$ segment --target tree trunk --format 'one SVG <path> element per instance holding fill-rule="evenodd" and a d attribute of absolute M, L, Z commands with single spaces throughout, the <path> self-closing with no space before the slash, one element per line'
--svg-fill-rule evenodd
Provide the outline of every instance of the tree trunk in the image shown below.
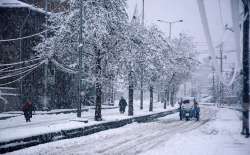
<path fill-rule="evenodd" d="M 111 93 L 111 104 L 114 104 L 114 87 L 112 82 Z"/>
<path fill-rule="evenodd" d="M 162 92 L 160 93 L 160 97 L 161 103 L 165 104 L 164 103 L 165 97 L 164 92 Z"/>
<path fill-rule="evenodd" d="M 174 90 L 172 90 L 170 94 L 170 104 L 173 108 L 174 104 Z"/>
<path fill-rule="evenodd" d="M 129 95 L 128 93 L 129 98 L 128 101 L 129 99 L 128 108 L 128 114 L 129 116 L 133 116 L 133 84 L 132 75 L 132 71 L 130 71 L 129 74 L 129 93 L 128 91 Z"/>
<path fill-rule="evenodd" d="M 141 74 L 141 79 L 140 83 L 141 81 L 140 85 L 141 84 L 140 97 L 140 109 L 143 109 L 143 77 Z"/>
<path fill-rule="evenodd" d="M 160 92 L 158 90 L 157 98 L 157 102 L 160 102 Z"/>
<path fill-rule="evenodd" d="M 169 105 L 170 95 L 170 91 L 168 89 L 167 94 L 167 102 Z"/>
<path fill-rule="evenodd" d="M 149 111 L 153 111 L 153 86 L 150 86 L 150 102 Z"/>
<path fill-rule="evenodd" d="M 96 100 L 95 115 L 95 121 L 100 121 L 102 120 L 101 109 L 101 105 L 102 91 L 101 78 L 101 65 L 100 50 L 97 51 L 96 67 L 96 78 L 97 76 L 96 81 Z"/>
<path fill-rule="evenodd" d="M 167 88 L 164 93 L 164 109 L 166 109 L 167 101 L 167 97 L 168 93 Z"/>

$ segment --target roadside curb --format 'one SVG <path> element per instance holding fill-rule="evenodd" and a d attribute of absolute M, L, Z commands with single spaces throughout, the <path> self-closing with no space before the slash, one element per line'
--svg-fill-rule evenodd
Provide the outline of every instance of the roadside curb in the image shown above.
<path fill-rule="evenodd" d="M 121 127 L 128 124 L 135 122 L 139 123 L 149 121 L 157 118 L 166 116 L 178 112 L 178 109 L 173 109 L 175 110 L 171 110 L 142 116 L 137 116 L 120 120 L 111 121 L 98 124 L 91 125 L 73 129 L 66 130 L 62 130 L 57 132 L 53 132 L 27 137 L 4 142 L 0 142 L 0 154 L 9 152 L 29 147 L 54 141 L 56 141 L 64 139 L 68 139 L 83 136 L 89 135 L 94 133 L 110 129 Z"/>

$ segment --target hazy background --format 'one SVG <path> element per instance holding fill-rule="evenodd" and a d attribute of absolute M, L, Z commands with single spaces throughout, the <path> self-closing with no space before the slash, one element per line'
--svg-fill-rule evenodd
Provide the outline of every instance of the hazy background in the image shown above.
<path fill-rule="evenodd" d="M 172 32 L 171 38 L 178 37 L 180 33 L 185 33 L 193 37 L 196 47 L 197 53 L 197 58 L 203 63 L 198 71 L 193 75 L 192 79 L 188 82 L 191 87 L 198 86 L 205 89 L 211 85 L 211 81 L 208 77 L 211 79 L 212 73 L 211 67 L 204 63 L 209 63 L 208 58 L 209 54 L 207 45 L 204 34 L 197 3 L 197 0 L 145 0 L 145 23 L 148 27 L 153 24 L 158 26 L 168 37 L 169 33 L 169 24 L 161 23 L 156 20 L 174 21 L 179 20 L 183 20 L 183 23 L 177 23 L 172 25 Z M 233 37 L 233 33 L 229 31 L 225 31 L 224 25 L 226 24 L 230 27 L 232 26 L 232 22 L 230 0 L 204 0 L 206 12 L 207 13 L 210 31 L 214 47 L 215 47 L 223 41 L 224 43 L 223 52 L 223 56 L 226 56 L 227 58 L 223 60 L 223 71 L 230 71 L 234 65 L 235 61 L 235 49 Z M 136 4 L 140 15 L 142 15 L 142 0 L 128 0 L 128 11 L 130 18 L 132 17 Z M 216 55 L 219 56 L 219 50 L 220 49 L 216 48 Z M 192 81 L 196 81 L 195 83 Z"/>

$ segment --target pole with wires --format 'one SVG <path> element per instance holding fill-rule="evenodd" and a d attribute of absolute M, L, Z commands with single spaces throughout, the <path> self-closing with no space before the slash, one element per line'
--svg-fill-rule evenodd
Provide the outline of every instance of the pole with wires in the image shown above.
<path fill-rule="evenodd" d="M 47 57 L 44 65 L 44 106 L 43 104 L 44 108 L 43 106 L 44 109 L 48 109 L 48 95 L 47 97 L 48 93 L 48 74 L 47 76 L 48 72 L 48 59 Z M 48 26 L 48 5 L 47 0 L 45 0 L 45 20 L 46 30 Z M 47 30 L 45 33 L 45 41 L 47 38 Z"/>
<path fill-rule="evenodd" d="M 145 78 L 143 76 L 144 72 L 143 74 L 144 70 L 143 68 L 144 66 L 142 61 L 141 64 L 141 68 L 140 83 L 140 109 L 143 109 L 143 93 L 144 95 L 143 88 L 143 79 Z M 144 27 L 144 12 L 145 10 L 144 9 L 145 5 L 144 0 L 142 0 L 142 24 Z M 141 53 L 141 59 L 142 57 L 142 51 Z"/>
<path fill-rule="evenodd" d="M 83 4 L 81 0 L 80 2 L 80 28 L 79 43 L 79 64 L 78 68 L 79 66 L 78 79 L 78 100 L 77 113 L 77 117 L 81 117 L 81 78 L 82 68 L 83 70 L 82 65 L 82 56 L 83 42 L 82 31 L 83 33 L 82 29 L 82 25 L 83 21 L 82 22 L 83 8 Z"/>
<path fill-rule="evenodd" d="M 222 76 L 223 72 L 223 59 L 226 59 L 226 57 L 223 57 L 223 41 L 218 47 L 220 52 L 220 56 L 215 58 L 220 60 L 220 73 Z M 219 98 L 219 105 L 221 106 L 223 103 L 224 98 L 223 100 L 224 97 L 223 96 L 224 91 L 223 88 L 223 84 L 222 80 L 220 80 L 219 85 L 219 89 L 220 93 Z"/>
<path fill-rule="evenodd" d="M 145 16 L 144 18 L 145 11 L 144 7 L 145 9 L 145 4 L 144 0 L 142 0 L 142 25 L 144 25 L 144 20 Z"/>

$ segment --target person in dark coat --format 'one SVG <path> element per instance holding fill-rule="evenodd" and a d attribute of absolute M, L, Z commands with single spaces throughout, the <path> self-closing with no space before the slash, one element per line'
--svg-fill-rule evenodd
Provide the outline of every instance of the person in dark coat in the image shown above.
<path fill-rule="evenodd" d="M 179 116 L 181 121 L 182 119 L 182 114 L 183 116 L 182 111 L 182 101 L 183 103 L 182 99 L 178 102 L 179 106 Z"/>
<path fill-rule="evenodd" d="M 194 115 L 197 119 L 198 122 L 199 118 L 200 109 L 198 105 L 198 103 L 194 98 Z"/>
<path fill-rule="evenodd" d="M 23 106 L 22 109 L 23 113 L 24 111 L 24 116 L 26 120 L 26 122 L 30 122 L 31 120 L 30 119 L 32 116 L 32 110 L 33 110 L 32 106 L 32 102 L 29 100 L 27 100 Z"/>
<path fill-rule="evenodd" d="M 127 105 L 126 99 L 125 101 L 124 97 L 121 97 L 120 101 L 119 102 L 119 109 L 120 113 L 124 113 Z"/>

